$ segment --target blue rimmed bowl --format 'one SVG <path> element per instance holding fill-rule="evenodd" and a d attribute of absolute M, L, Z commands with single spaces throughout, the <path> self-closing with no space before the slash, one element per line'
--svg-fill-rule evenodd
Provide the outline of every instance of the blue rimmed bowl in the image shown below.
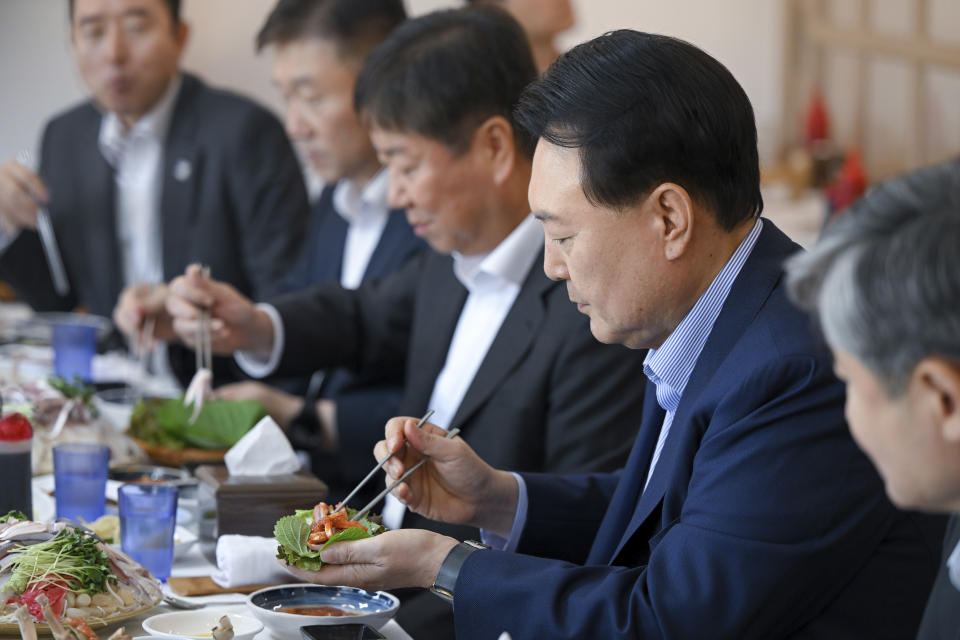
<path fill-rule="evenodd" d="M 291 584 L 266 588 L 252 593 L 248 598 L 248 605 L 252 613 L 275 635 L 294 638 L 299 637 L 299 629 L 304 626 L 355 623 L 363 624 L 379 629 L 395 615 L 399 607 L 399 600 L 391 594 L 381 591 L 373 592 L 353 587 L 303 584 Z M 297 607 L 333 607 L 344 611 L 347 615 L 303 615 L 279 610 Z"/>

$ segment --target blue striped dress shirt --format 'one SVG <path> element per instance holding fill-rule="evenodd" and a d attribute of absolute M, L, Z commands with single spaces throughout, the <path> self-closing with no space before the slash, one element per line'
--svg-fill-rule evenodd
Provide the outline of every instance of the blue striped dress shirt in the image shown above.
<path fill-rule="evenodd" d="M 651 461 L 644 488 L 651 478 L 668 436 L 674 416 L 693 370 L 731 288 L 733 283 L 750 254 L 761 232 L 763 222 L 758 219 L 753 227 L 698 301 L 658 349 L 650 349 L 644 361 L 644 371 L 649 380 L 655 385 L 658 404 L 666 413 Z"/>

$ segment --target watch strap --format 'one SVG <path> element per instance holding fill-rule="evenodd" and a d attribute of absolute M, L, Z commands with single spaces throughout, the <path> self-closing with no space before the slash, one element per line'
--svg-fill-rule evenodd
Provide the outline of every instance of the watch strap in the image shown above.
<path fill-rule="evenodd" d="M 454 595 L 454 590 L 459 573 L 463 565 L 469 556 L 478 550 L 489 549 L 489 547 L 475 541 L 469 540 L 460 543 L 450 550 L 443 562 L 433 585 L 430 590 L 436 595 L 452 603 Z"/>

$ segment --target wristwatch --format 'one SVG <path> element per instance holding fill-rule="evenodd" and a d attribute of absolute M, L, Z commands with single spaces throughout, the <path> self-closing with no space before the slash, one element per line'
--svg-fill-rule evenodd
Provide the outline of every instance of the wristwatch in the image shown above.
<path fill-rule="evenodd" d="M 454 589 L 461 567 L 469 556 L 476 551 L 489 549 L 490 547 L 479 542 L 467 539 L 451 549 L 443 562 L 433 585 L 429 591 L 449 602 L 453 603 Z"/>

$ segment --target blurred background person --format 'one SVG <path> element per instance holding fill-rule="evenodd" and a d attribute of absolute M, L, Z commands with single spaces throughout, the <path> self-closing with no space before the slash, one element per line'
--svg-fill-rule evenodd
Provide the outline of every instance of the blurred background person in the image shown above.
<path fill-rule="evenodd" d="M 573 28 L 575 24 L 575 16 L 570 0 L 467 0 L 471 5 L 490 4 L 504 8 L 520 23 L 527 35 L 532 49 L 536 65 L 540 73 L 544 72 L 547 68 L 559 55 L 556 40 L 560 34 Z"/>
<path fill-rule="evenodd" d="M 960 159 L 890 180 L 877 186 L 834 223 L 809 253 L 797 256 L 787 266 L 792 298 L 817 316 L 835 356 L 837 373 L 846 383 L 846 415 L 853 437 L 881 472 L 889 498 L 901 508 L 952 513 L 945 540 L 943 561 L 922 621 L 919 639 L 957 638 L 960 633 L 960 250 Z"/>
<path fill-rule="evenodd" d="M 300 261 L 283 285 L 290 292 L 319 283 L 338 283 L 346 289 L 356 289 L 361 283 L 391 274 L 427 245 L 410 229 L 404 209 L 391 209 L 387 202 L 388 175 L 370 142 L 368 127 L 360 121 L 354 109 L 354 87 L 359 70 L 370 51 L 407 17 L 401 0 L 280 0 L 270 13 L 257 36 L 257 49 L 271 51 L 273 80 L 284 100 L 287 133 L 326 185 L 314 205 Z M 307 378 L 283 380 L 283 391 L 253 380 L 219 387 L 218 398 L 257 398 L 289 435 L 294 446 L 310 453 L 312 467 L 335 491 L 349 487 L 345 477 L 355 480 L 354 451 L 368 457 L 366 446 L 353 447 L 351 438 L 372 430 L 377 433 L 398 408 L 402 392 L 402 374 L 374 368 L 355 373 L 342 368 L 315 372 L 308 390 Z M 333 443 L 342 443 L 345 455 Z"/>
<path fill-rule="evenodd" d="M 164 283 L 195 261 L 211 266 L 212 273 L 250 295 L 270 295 L 294 264 L 304 235 L 308 206 L 301 171 L 278 119 L 246 98 L 210 88 L 192 74 L 180 72 L 179 62 L 188 39 L 189 27 L 181 20 L 179 0 L 71 0 L 69 10 L 73 56 L 92 98 L 49 121 L 43 134 L 38 174 L 13 159 L 0 166 L 0 219 L 3 229 L 0 277 L 12 284 L 18 296 L 37 310 L 68 310 L 80 306 L 95 314 L 110 316 L 125 286 L 129 313 L 116 317 L 121 330 L 136 337 L 146 316 L 163 308 Z M 48 209 L 69 282 L 69 293 L 57 293 L 35 228 L 39 206 Z M 193 356 L 181 347 L 170 347 L 170 360 L 183 382 L 193 374 Z M 230 378 L 229 360 L 217 361 L 217 378 Z M 155 335 L 163 340 L 173 337 L 169 324 L 160 322 Z"/>

